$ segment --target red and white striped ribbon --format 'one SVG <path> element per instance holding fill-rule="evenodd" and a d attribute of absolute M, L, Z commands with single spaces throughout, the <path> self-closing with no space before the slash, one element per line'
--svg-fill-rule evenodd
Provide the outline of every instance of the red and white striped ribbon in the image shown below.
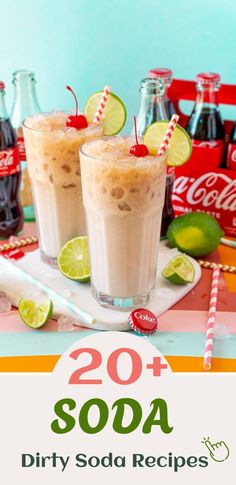
<path fill-rule="evenodd" d="M 207 328 L 205 339 L 205 344 L 204 359 L 203 368 L 208 371 L 211 370 L 211 366 L 213 349 L 214 330 L 214 326 L 216 318 L 216 310 L 218 293 L 220 273 L 220 269 L 217 265 L 213 270 L 212 277 L 212 281 L 210 298 L 208 315 Z"/>
<path fill-rule="evenodd" d="M 160 146 L 158 151 L 157 156 L 161 156 L 165 153 L 168 148 L 174 131 L 178 122 L 179 118 L 180 117 L 176 114 L 174 114 L 171 119 L 170 121 L 167 129 L 162 142 Z"/>
<path fill-rule="evenodd" d="M 111 89 L 109 86 L 105 86 L 102 94 L 101 99 L 94 117 L 93 122 L 95 124 L 99 124 L 103 114 Z"/>

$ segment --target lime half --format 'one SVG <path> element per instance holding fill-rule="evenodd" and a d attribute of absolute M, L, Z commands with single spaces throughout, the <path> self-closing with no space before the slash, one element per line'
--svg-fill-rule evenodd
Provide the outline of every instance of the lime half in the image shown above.
<path fill-rule="evenodd" d="M 172 136 L 169 148 L 168 150 L 167 163 L 170 166 L 177 167 L 182 165 L 188 161 L 191 155 L 192 151 L 192 143 L 190 138 L 186 131 L 179 125 L 177 124 Z M 161 144 L 168 126 L 168 121 L 161 121 L 154 123 L 148 127 L 144 136 L 144 143 L 148 148 L 150 155 L 156 155 Z"/>
<path fill-rule="evenodd" d="M 182 285 L 193 282 L 195 274 L 195 270 L 190 260 L 186 256 L 179 254 L 170 260 L 162 272 L 162 276 L 169 281 L 177 285 Z"/>
<path fill-rule="evenodd" d="M 27 300 L 23 298 L 19 301 L 18 307 L 19 315 L 22 321 L 32 329 L 38 329 L 44 325 L 48 321 L 52 315 L 53 311 L 53 304 L 51 300 L 48 300 L 43 303 L 39 304 L 36 303 L 32 300 Z"/>
<path fill-rule="evenodd" d="M 84 236 L 75 238 L 67 242 L 62 248 L 60 252 L 57 260 L 59 269 L 63 275 L 70 279 L 78 281 L 82 283 L 88 282 L 90 278 L 90 268 L 89 259 L 88 242 L 88 238 Z"/>
<path fill-rule="evenodd" d="M 104 135 L 114 135 L 121 131 L 125 123 L 126 119 L 126 108 L 124 104 L 119 97 L 112 93 L 110 93 L 104 110 L 103 117 L 102 116 L 104 131 Z M 88 121 L 92 123 L 97 110 L 98 106 L 100 102 L 103 91 L 99 91 L 91 96 L 86 103 L 84 113 Z"/>

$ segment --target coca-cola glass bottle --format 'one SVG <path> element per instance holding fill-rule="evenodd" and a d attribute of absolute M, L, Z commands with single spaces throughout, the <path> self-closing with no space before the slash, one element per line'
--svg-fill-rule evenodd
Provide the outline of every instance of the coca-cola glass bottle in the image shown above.
<path fill-rule="evenodd" d="M 149 70 L 149 77 L 158 79 L 163 80 L 164 84 L 164 96 L 163 94 L 165 108 L 168 119 L 171 119 L 171 117 L 175 112 L 174 106 L 172 102 L 169 97 L 169 89 L 171 85 L 172 81 L 173 73 L 171 69 L 167 68 L 161 68 L 160 67 Z"/>
<path fill-rule="evenodd" d="M 15 94 L 11 114 L 11 118 L 12 124 L 17 134 L 17 140 L 19 148 L 21 161 L 22 177 L 21 191 L 20 196 L 23 207 L 25 220 L 30 221 L 35 219 L 31 188 L 30 181 L 27 168 L 27 164 L 24 143 L 22 127 L 22 123 L 25 118 L 36 113 L 41 112 L 36 93 L 36 87 L 35 89 L 36 82 L 34 72 L 27 70 L 18 70 L 13 73 L 13 83 L 15 90 Z"/>
<path fill-rule="evenodd" d="M 165 86 L 163 79 L 155 78 L 146 78 L 141 81 L 140 88 L 141 98 L 140 107 L 137 119 L 137 132 L 139 136 L 143 136 L 148 126 L 157 121 L 170 120 L 166 112 L 164 100 Z M 161 237 L 165 236 L 170 223 L 174 217 L 174 212 L 172 204 L 172 192 L 174 181 L 174 170 L 169 168 L 166 178 L 166 186 L 164 207 L 162 215 Z"/>
<path fill-rule="evenodd" d="M 196 78 L 196 87 L 197 91 L 196 100 L 186 128 L 189 135 L 193 140 L 193 146 L 207 147 L 214 148 L 218 148 L 219 159 L 218 162 L 218 166 L 220 166 L 223 160 L 223 150 L 225 135 L 225 130 L 219 107 L 218 94 L 220 86 L 220 75 L 216 73 L 199 73 Z"/>
<path fill-rule="evenodd" d="M 228 168 L 232 170 L 236 170 L 236 122 L 235 122 L 232 129 L 230 133 L 228 148 L 227 153 L 227 161 L 226 163 Z"/>
<path fill-rule="evenodd" d="M 23 226 L 23 214 L 20 202 L 19 201 L 19 194 L 21 177 L 19 152 L 17 144 L 16 135 L 9 118 L 6 110 L 4 97 L 5 95 L 5 87 L 4 83 L 0 81 L 0 238 L 7 238 L 12 235 L 19 233 Z"/>

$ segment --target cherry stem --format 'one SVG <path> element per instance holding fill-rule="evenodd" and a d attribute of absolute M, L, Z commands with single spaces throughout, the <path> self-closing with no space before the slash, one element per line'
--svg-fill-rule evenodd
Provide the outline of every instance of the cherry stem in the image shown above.
<path fill-rule="evenodd" d="M 134 116 L 134 126 L 135 134 L 136 144 L 139 145 L 137 133 L 137 129 L 136 116 Z"/>
<path fill-rule="evenodd" d="M 78 105 L 78 101 L 76 96 L 73 90 L 70 86 L 67 85 L 66 87 L 68 91 L 70 91 L 73 95 L 75 100 L 76 106 L 76 117 L 78 114 L 78 109 L 79 111 Z"/>

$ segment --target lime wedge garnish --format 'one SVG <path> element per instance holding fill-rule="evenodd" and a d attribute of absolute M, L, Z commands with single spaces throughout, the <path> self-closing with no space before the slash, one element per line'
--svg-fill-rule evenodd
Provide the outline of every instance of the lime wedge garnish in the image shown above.
<path fill-rule="evenodd" d="M 170 260 L 162 272 L 162 276 L 170 282 L 178 285 L 182 285 L 193 282 L 195 274 L 195 270 L 190 260 L 186 256 L 179 254 Z"/>
<path fill-rule="evenodd" d="M 104 130 L 104 135 L 114 135 L 121 131 L 125 123 L 126 119 L 126 108 L 124 104 L 119 97 L 114 94 L 115 93 L 110 93 L 103 113 L 102 118 Z M 92 123 L 97 110 L 98 106 L 100 102 L 103 91 L 99 91 L 91 96 L 86 103 L 84 113 L 88 121 Z"/>
<path fill-rule="evenodd" d="M 67 242 L 62 248 L 60 252 L 57 260 L 59 269 L 63 275 L 71 279 L 84 283 L 89 281 L 90 277 L 89 250 L 88 252 L 88 238 L 84 236 L 75 238 Z"/>
<path fill-rule="evenodd" d="M 182 165 L 188 161 L 191 155 L 192 151 L 192 143 L 190 138 L 186 131 L 179 125 L 177 125 L 173 133 L 168 151 L 167 164 L 170 166 L 177 167 Z M 150 155 L 156 155 L 161 144 L 168 126 L 168 121 L 161 121 L 154 123 L 148 127 L 144 136 L 144 143 L 148 148 Z"/>
<path fill-rule="evenodd" d="M 46 302 L 39 304 L 36 303 L 32 300 L 27 300 L 23 298 L 19 301 L 18 307 L 19 315 L 22 321 L 32 329 L 38 329 L 44 325 L 48 321 L 52 315 L 53 311 L 53 304 L 51 300 L 47 300 Z"/>

